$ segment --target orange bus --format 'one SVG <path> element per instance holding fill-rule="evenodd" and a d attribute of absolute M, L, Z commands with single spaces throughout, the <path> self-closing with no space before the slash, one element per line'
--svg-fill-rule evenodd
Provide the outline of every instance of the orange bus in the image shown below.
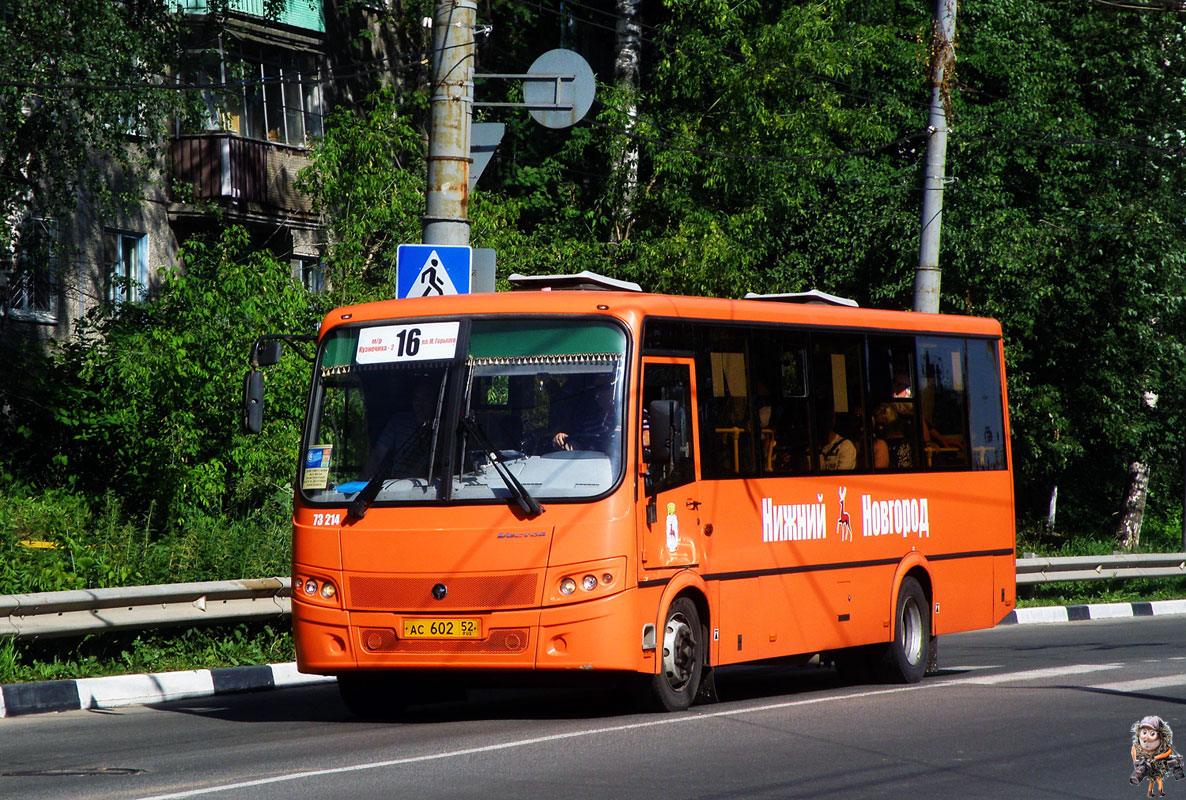
<path fill-rule="evenodd" d="M 303 672 L 336 676 L 345 705 L 362 716 L 386 715 L 417 698 L 427 681 L 494 673 L 602 673 L 635 677 L 654 707 L 679 711 L 710 690 L 715 666 L 820 655 L 845 669 L 892 681 L 917 682 L 933 663 L 937 634 L 994 626 L 1014 607 L 1016 547 L 1001 328 L 990 319 L 864 309 L 827 304 L 667 296 L 628 291 L 556 290 L 408 299 L 345 307 L 329 313 L 320 328 L 295 498 L 291 606 L 298 667 Z"/>

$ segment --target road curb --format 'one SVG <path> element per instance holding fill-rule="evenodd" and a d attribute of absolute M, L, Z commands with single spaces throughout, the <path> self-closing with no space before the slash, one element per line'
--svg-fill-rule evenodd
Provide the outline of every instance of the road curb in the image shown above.
<path fill-rule="evenodd" d="M 0 686 L 0 718 L 61 711 L 104 709 L 331 682 L 335 678 L 299 673 L 294 662 L 260 666 L 252 666 L 12 684 Z M 1012 611 L 1001 621 L 1001 625 L 1069 622 L 1089 620 L 1186 614 L 1186 600 L 1161 601 L 1022 608 Z"/>
<path fill-rule="evenodd" d="M 1057 607 L 1030 607 L 1016 609 L 1008 614 L 999 624 L 1017 624 L 1056 623 L 1105 619 L 1186 614 L 1186 600 L 1167 600 L 1139 602 L 1080 605 Z"/>
<path fill-rule="evenodd" d="M 0 686 L 0 718 L 61 711 L 103 709 L 156 703 L 328 682 L 335 679 L 323 676 L 300 674 L 294 662 L 268 665 L 225 668 L 24 683 Z"/>

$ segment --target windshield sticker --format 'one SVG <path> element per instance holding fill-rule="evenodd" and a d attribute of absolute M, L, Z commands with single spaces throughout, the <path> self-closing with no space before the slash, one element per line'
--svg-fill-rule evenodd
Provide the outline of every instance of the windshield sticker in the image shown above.
<path fill-rule="evenodd" d="M 370 364 L 447 359 L 453 358 L 456 353 L 460 322 L 423 323 L 364 328 L 360 331 L 355 356 L 356 364 Z"/>
<path fill-rule="evenodd" d="M 838 489 L 838 504 L 834 513 L 830 513 L 823 494 L 816 494 L 816 503 L 788 504 L 776 504 L 772 498 L 761 498 L 762 542 L 824 540 L 834 531 L 834 537 L 842 541 L 852 542 L 856 530 L 861 537 L 888 536 L 930 538 L 928 498 L 882 498 L 867 494 L 860 495 L 860 510 L 848 510 L 845 503 L 847 487 Z M 835 519 L 834 528 L 829 529 L 828 519 Z"/>
<path fill-rule="evenodd" d="M 328 484 L 329 471 L 332 455 L 332 445 L 315 445 L 307 451 L 302 483 L 302 489 L 308 490 L 325 489 Z"/>

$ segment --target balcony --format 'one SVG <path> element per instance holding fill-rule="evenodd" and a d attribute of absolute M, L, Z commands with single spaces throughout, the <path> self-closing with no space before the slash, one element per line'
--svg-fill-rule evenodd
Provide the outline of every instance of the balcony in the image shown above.
<path fill-rule="evenodd" d="M 174 214 L 193 213 L 199 210 L 191 206 L 207 202 L 217 203 L 226 210 L 253 217 L 313 215 L 310 200 L 295 190 L 294 185 L 298 172 L 309 164 L 308 151 L 302 148 L 243 138 L 225 131 L 176 136 L 170 145 L 173 185 L 171 197 L 175 205 Z"/>
<path fill-rule="evenodd" d="M 290 26 L 323 33 L 325 32 L 323 5 L 322 0 L 302 0 L 302 2 L 286 3 L 274 21 Z M 230 11 L 266 20 L 264 0 L 229 0 L 228 7 Z M 176 7 L 188 14 L 211 14 L 211 3 L 207 0 L 175 0 Z"/>

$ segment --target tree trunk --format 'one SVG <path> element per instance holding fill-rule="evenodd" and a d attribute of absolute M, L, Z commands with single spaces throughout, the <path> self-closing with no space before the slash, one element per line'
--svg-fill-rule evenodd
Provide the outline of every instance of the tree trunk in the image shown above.
<path fill-rule="evenodd" d="M 627 134 L 612 156 L 613 185 L 618 189 L 610 242 L 619 243 L 628 238 L 633 219 L 633 212 L 638 176 L 640 155 L 638 141 L 630 136 L 636 125 L 638 108 L 637 101 L 640 82 L 642 38 L 638 10 L 638 0 L 616 0 L 616 10 L 619 18 L 616 29 L 616 50 L 614 64 L 614 84 L 627 102 L 623 110 L 626 114 L 625 130 Z"/>
<path fill-rule="evenodd" d="M 1047 532 L 1054 532 L 1056 523 L 1056 511 L 1058 488 L 1057 483 L 1052 487 L 1048 509 L 1048 515 L 1046 525 Z"/>
<path fill-rule="evenodd" d="M 1130 551 L 1138 545 L 1146 501 L 1149 478 L 1149 464 L 1144 461 L 1133 461 L 1129 468 L 1129 485 L 1124 505 L 1124 511 L 1116 530 L 1116 544 L 1123 550 Z"/>

